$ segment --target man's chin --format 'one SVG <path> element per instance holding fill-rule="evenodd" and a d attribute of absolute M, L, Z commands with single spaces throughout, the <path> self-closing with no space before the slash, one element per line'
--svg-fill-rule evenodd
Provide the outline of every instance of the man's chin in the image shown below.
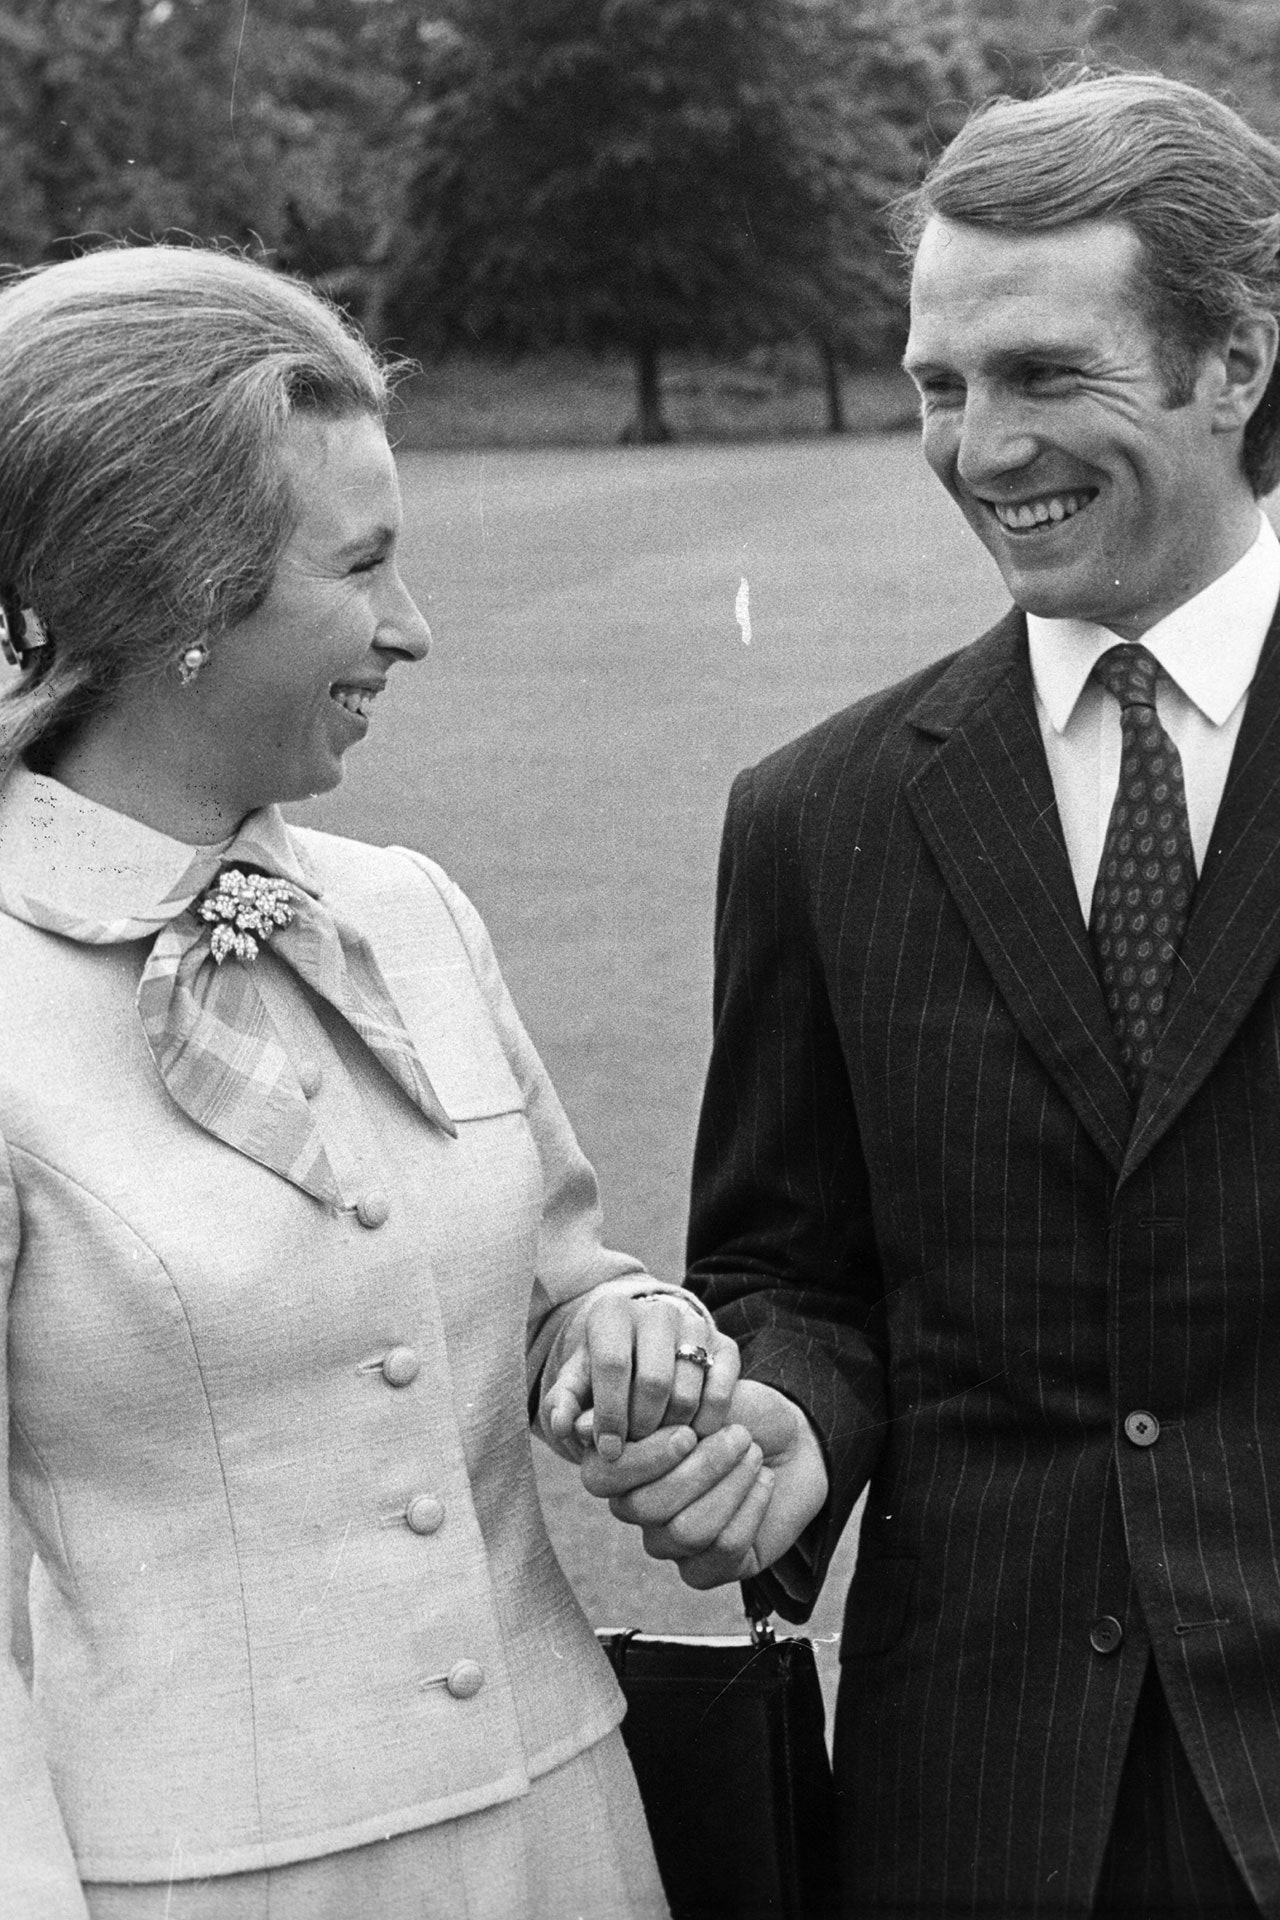
<path fill-rule="evenodd" d="M 1070 574 L 1067 570 L 1034 569 L 1009 564 L 1003 555 L 995 555 L 1009 597 L 1025 613 L 1046 619 L 1075 619 L 1107 624 L 1108 603 L 1106 595 L 1099 591 L 1098 584 Z"/>

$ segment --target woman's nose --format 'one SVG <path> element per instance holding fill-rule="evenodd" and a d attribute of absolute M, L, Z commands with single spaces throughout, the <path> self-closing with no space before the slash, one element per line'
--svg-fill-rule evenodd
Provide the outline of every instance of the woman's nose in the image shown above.
<path fill-rule="evenodd" d="M 418 662 L 427 656 L 432 643 L 431 631 L 415 600 L 404 585 L 400 581 L 398 603 L 382 622 L 378 633 L 377 644 L 385 649 L 399 654 L 409 661 Z"/>

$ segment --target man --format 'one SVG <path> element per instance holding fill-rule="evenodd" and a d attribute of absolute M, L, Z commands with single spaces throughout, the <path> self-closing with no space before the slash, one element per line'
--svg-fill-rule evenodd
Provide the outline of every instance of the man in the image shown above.
<path fill-rule="evenodd" d="M 692 1283 L 744 1350 L 735 1422 L 695 1447 L 655 1435 L 585 1474 L 695 1586 L 746 1574 L 788 1619 L 805 1619 L 854 1499 L 870 1485 L 845 1625 L 835 1739 L 849 1915 L 1280 1913 L 1280 621 L 1280 547 L 1256 505 L 1280 472 L 1280 387 L 1274 374 L 1280 290 L 1280 154 L 1207 95 L 1155 77 L 1104 76 L 980 114 L 942 157 L 905 215 L 914 261 L 907 367 L 921 392 L 925 457 L 999 567 L 1015 609 L 968 649 L 833 718 L 739 778 L 730 803 L 720 878 L 714 1047 L 697 1151 L 690 1244 Z"/>

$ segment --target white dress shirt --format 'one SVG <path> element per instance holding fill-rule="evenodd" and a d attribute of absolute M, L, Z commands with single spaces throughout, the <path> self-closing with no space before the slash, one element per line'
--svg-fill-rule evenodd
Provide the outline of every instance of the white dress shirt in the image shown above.
<path fill-rule="evenodd" d="M 1262 514 L 1256 542 L 1234 566 L 1144 634 L 1140 642 L 1160 664 L 1156 700 L 1159 717 L 1181 756 L 1197 874 L 1203 867 L 1248 693 L 1280 593 L 1280 540 Z M 1049 619 L 1027 614 L 1029 645 L 1038 716 L 1076 889 L 1086 924 L 1119 776 L 1121 736 L 1119 703 L 1090 676 L 1094 663 L 1122 637 L 1100 625 L 1077 619 Z"/>

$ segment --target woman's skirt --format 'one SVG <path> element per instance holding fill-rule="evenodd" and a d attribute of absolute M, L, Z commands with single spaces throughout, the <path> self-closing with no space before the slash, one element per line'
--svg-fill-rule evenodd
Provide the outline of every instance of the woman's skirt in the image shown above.
<path fill-rule="evenodd" d="M 84 1890 L 91 1920 L 356 1920 L 357 1916 L 380 1920 L 665 1920 L 668 1913 L 632 1772 L 620 1734 L 616 1731 L 568 1763 L 532 1781 L 528 1794 L 476 1813 L 367 1845 L 276 1868 L 202 1879 L 154 1883 L 87 1883 Z"/>

